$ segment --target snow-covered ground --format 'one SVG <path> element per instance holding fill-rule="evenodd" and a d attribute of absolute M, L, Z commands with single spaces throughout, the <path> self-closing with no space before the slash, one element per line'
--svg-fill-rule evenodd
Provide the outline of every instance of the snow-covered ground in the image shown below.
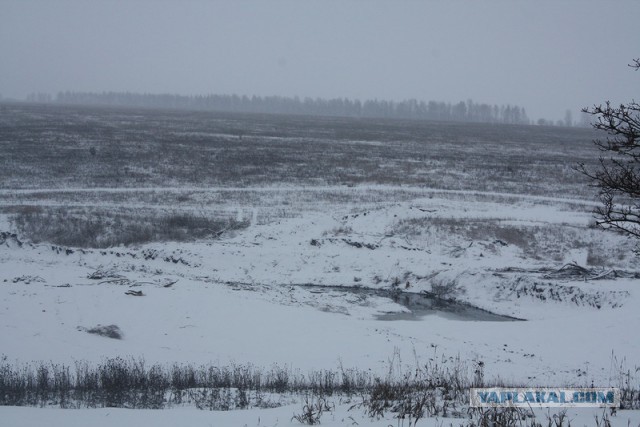
<path fill-rule="evenodd" d="M 260 222 L 261 206 L 236 206 L 238 219 L 251 221 L 246 229 L 225 233 L 220 238 L 189 243 L 153 243 L 142 246 L 84 250 L 25 242 L 6 233 L 0 239 L 0 353 L 5 361 L 97 362 L 111 356 L 140 357 L 156 363 L 250 363 L 257 366 L 288 365 L 300 370 L 333 369 L 340 365 L 383 373 L 396 354 L 408 368 L 431 358 L 459 357 L 471 368 L 473 362 L 484 362 L 486 380 L 525 386 L 619 386 L 623 370 L 638 371 L 640 343 L 634 335 L 640 324 L 638 280 L 630 243 L 622 237 L 590 228 L 590 201 L 434 192 L 409 201 L 355 205 L 322 203 L 296 211 L 294 216 Z M 12 425 L 81 425 L 90 417 L 92 425 L 135 425 L 177 425 L 187 418 L 189 425 L 289 425 L 296 405 L 273 409 L 213 413 L 176 409 L 159 412 L 114 409 L 54 411 L 50 409 L 0 408 L 0 416 Z M 379 317 L 383 314 L 408 312 L 408 308 L 380 294 L 349 291 L 353 288 L 396 289 L 411 293 L 436 292 L 439 285 L 450 298 L 496 313 L 527 321 L 481 321 L 435 312 L 418 316 Z M 363 419 L 362 411 L 349 412 L 341 406 L 321 420 L 325 425 L 386 424 L 390 421 Z M 85 333 L 87 327 L 118 324 L 124 339 L 116 340 Z M 457 420 L 431 420 L 420 425 L 457 424 Z M 624 412 L 618 419 L 635 417 L 632 425 L 639 423 L 635 414 Z M 0 223 L 4 231 L 11 231 L 6 217 Z M 143 297 L 126 295 L 129 290 L 142 291 Z M 88 278 L 98 270 L 100 278 Z"/>
<path fill-rule="evenodd" d="M 90 425 L 97 427 L 118 426 L 139 426 L 170 427 L 179 426 L 210 427 L 242 426 L 253 427 L 300 426 L 299 422 L 292 420 L 293 415 L 301 412 L 299 403 L 270 409 L 217 412 L 199 411 L 181 408 L 165 410 L 131 410 L 114 408 L 94 409 L 64 410 L 44 408 L 0 407 L 3 424 L 15 427 L 28 427 L 42 425 L 52 426 L 79 427 Z M 332 427 L 365 425 L 373 427 L 385 427 L 399 425 L 408 425 L 408 420 L 403 423 L 398 420 L 387 417 L 380 419 L 369 419 L 359 410 L 349 410 L 349 405 L 338 405 L 333 412 L 324 414 L 321 418 L 321 425 Z M 603 411 L 594 409 L 571 409 L 566 412 L 565 426 L 569 420 L 572 426 L 596 426 L 596 417 L 602 425 Z M 640 414 L 636 411 L 627 411 L 608 418 L 612 427 L 626 427 L 640 425 Z M 417 425 L 425 427 L 458 426 L 464 421 L 459 418 L 433 418 L 419 420 Z M 539 410 L 535 412 L 537 421 L 545 425 L 558 412 L 554 411 Z"/>

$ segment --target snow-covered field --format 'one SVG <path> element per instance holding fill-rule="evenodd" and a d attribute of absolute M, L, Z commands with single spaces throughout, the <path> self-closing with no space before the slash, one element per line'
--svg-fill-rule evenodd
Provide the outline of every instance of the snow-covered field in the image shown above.
<path fill-rule="evenodd" d="M 60 190 L 3 188 L 0 193 L 1 206 L 99 206 L 110 210 L 123 206 L 200 211 L 212 205 L 245 226 L 188 242 L 156 242 L 98 249 L 69 247 L 43 242 L 34 244 L 15 232 L 10 209 L 0 216 L 0 352 L 3 363 L 17 364 L 42 361 L 72 365 L 77 361 L 96 363 L 111 357 L 144 358 L 148 363 L 232 364 L 250 364 L 267 369 L 275 364 L 304 372 L 322 369 L 355 368 L 383 376 L 393 363 L 407 371 L 435 359 L 447 364 L 460 359 L 469 379 L 481 361 L 487 383 L 527 386 L 623 386 L 640 389 L 640 342 L 636 337 L 640 322 L 640 274 L 632 240 L 591 227 L 592 200 L 554 194 L 550 196 L 379 184 L 297 186 L 292 183 L 280 186 L 128 188 L 125 200 L 119 199 L 120 187 Z M 66 410 L 48 408 L 0 407 L 1 425 L 229 425 L 266 426 L 300 424 L 291 417 L 302 409 L 299 395 L 278 408 L 212 412 L 185 406 L 158 411 L 109 408 Z M 335 397 L 335 410 L 322 416 L 323 425 L 396 425 L 392 414 L 377 420 Z M 433 295 L 464 304 L 426 311 L 374 290 Z M 86 332 L 97 325 L 118 325 L 123 339 L 112 339 Z M 639 425 L 640 416 L 637 411 L 620 411 L 612 423 Z M 573 410 L 573 425 L 593 424 L 594 410 Z M 465 311 L 464 303 L 507 318 L 489 321 Z M 459 425 L 464 419 L 422 419 L 417 425 Z M 163 203 L 181 192 L 189 196 L 179 207 Z"/>
<path fill-rule="evenodd" d="M 635 370 L 640 347 L 632 332 L 639 324 L 637 278 L 630 269 L 632 258 L 604 268 L 587 265 L 587 248 L 569 249 L 563 259 L 552 260 L 544 253 L 533 259 L 517 244 L 495 238 L 490 231 L 502 224 L 543 230 L 559 222 L 561 228 L 594 234 L 592 239 L 624 246 L 625 240 L 587 227 L 590 215 L 583 210 L 523 198 L 516 203 L 504 204 L 452 198 L 437 193 L 409 202 L 335 210 L 329 206 L 267 224 L 254 224 L 216 239 L 187 243 L 153 243 L 137 247 L 77 250 L 45 244 L 22 243 L 6 234 L 0 247 L 3 268 L 0 277 L 3 356 L 9 361 L 47 361 L 71 363 L 77 360 L 99 361 L 106 357 L 144 357 L 148 362 L 247 363 L 268 367 L 277 362 L 303 370 L 336 368 L 339 364 L 384 373 L 393 354 L 399 354 L 409 368 L 430 358 L 460 356 L 463 360 L 484 362 L 486 379 L 521 385 L 618 385 L 625 369 Z M 394 283 L 405 292 L 431 292 L 433 283 L 457 282 L 454 298 L 481 308 L 527 321 L 479 321 L 454 318 L 445 312 L 381 321 L 378 315 L 409 311 L 406 307 L 380 295 L 352 293 L 339 287 L 392 288 Z M 463 232 L 446 237 L 448 221 L 479 221 L 480 234 L 472 240 Z M 125 337 L 118 341 L 86 333 L 83 328 L 112 324 L 118 325 Z M 554 246 L 568 244 L 559 232 L 553 236 Z M 106 273 L 99 280 L 87 278 L 98 270 Z M 127 295 L 128 290 L 142 291 L 142 297 Z M 314 290 L 308 284 L 325 286 Z"/>

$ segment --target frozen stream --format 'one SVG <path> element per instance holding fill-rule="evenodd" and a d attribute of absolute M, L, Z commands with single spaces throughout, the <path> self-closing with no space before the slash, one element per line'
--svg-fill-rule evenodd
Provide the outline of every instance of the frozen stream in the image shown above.
<path fill-rule="evenodd" d="M 305 289 L 316 294 L 341 292 L 354 294 L 365 298 L 370 297 L 387 298 L 406 308 L 410 311 L 382 313 L 376 316 L 377 320 L 385 321 L 408 320 L 420 320 L 427 316 L 438 316 L 452 320 L 465 321 L 520 321 L 525 320 L 493 313 L 464 303 L 439 299 L 423 293 L 416 293 L 375 289 L 359 287 L 350 287 L 307 285 L 300 285 Z"/>

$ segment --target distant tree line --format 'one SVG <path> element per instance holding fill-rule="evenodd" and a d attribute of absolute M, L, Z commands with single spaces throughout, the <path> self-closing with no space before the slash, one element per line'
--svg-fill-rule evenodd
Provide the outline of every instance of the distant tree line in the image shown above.
<path fill-rule="evenodd" d="M 39 92 L 37 93 L 31 93 L 27 95 L 26 100 L 27 102 L 40 103 L 50 103 L 54 100 L 53 99 L 52 95 L 48 93 Z"/>
<path fill-rule="evenodd" d="M 397 102 L 377 99 L 364 101 L 341 98 L 327 99 L 272 96 L 206 95 L 189 96 L 166 94 L 144 94 L 125 92 L 99 92 L 59 92 L 55 98 L 55 102 L 63 104 L 103 105 L 214 111 L 277 114 L 296 114 L 351 117 L 388 118 L 510 124 L 531 124 L 524 108 L 514 105 L 491 105 L 483 103 L 476 103 L 471 100 L 454 104 L 434 101 L 425 102 L 412 99 Z M 29 100 L 34 101 L 44 99 L 36 96 Z"/>

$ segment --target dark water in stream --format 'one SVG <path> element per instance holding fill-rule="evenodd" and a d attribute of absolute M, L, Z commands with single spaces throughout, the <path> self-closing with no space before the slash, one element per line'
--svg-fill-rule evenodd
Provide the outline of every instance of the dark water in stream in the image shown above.
<path fill-rule="evenodd" d="M 525 320 L 498 314 L 461 302 L 441 300 L 422 293 L 413 293 L 382 290 L 367 288 L 308 285 L 303 287 L 313 293 L 333 292 L 337 291 L 367 297 L 378 297 L 387 298 L 407 308 L 411 312 L 397 312 L 378 314 L 376 318 L 382 321 L 411 320 L 419 320 L 427 316 L 437 316 L 451 320 L 466 321 L 520 321 Z"/>

